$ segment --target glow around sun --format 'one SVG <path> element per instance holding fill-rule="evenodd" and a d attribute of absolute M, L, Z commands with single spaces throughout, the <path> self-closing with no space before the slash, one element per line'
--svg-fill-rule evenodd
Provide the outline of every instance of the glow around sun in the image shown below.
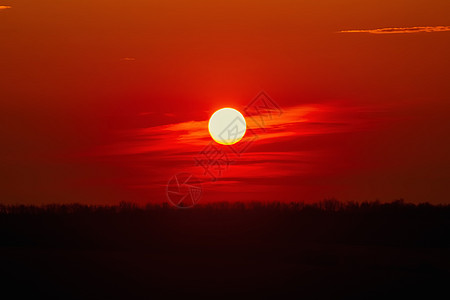
<path fill-rule="evenodd" d="M 242 139 L 245 134 L 246 130 L 246 122 L 244 117 L 238 110 L 231 108 L 222 108 L 213 113 L 209 121 L 208 128 L 210 134 L 214 141 L 221 144 L 226 145 L 231 145 L 236 143 Z"/>

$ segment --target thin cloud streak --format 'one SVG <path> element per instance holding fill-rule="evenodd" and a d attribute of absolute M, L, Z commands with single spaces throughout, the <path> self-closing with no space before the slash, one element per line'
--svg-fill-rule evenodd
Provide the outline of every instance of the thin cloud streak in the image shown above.
<path fill-rule="evenodd" d="M 211 139 L 208 131 L 208 119 L 201 121 L 189 121 L 131 130 L 122 132 L 123 136 L 127 138 L 126 142 L 122 144 L 111 145 L 109 150 L 104 149 L 100 152 L 106 151 L 110 155 L 125 155 L 155 152 L 178 153 L 187 146 L 193 146 L 200 149 L 208 143 Z M 267 132 L 258 132 L 259 141 L 264 140 L 264 141 L 280 137 L 294 136 L 298 134 L 294 128 L 296 124 L 306 122 L 305 115 L 314 112 L 316 108 L 304 106 L 299 107 L 294 107 L 286 111 L 282 119 L 266 120 Z"/>
<path fill-rule="evenodd" d="M 264 115 L 264 130 L 256 127 L 251 118 L 247 118 L 247 124 L 258 136 L 254 143 L 240 157 L 236 157 L 228 148 L 222 148 L 230 160 L 230 166 L 224 166 L 218 171 L 211 165 L 211 171 L 218 181 L 212 184 L 210 174 L 195 162 L 201 151 L 212 141 L 207 129 L 208 120 L 181 122 L 134 129 L 117 132 L 119 141 L 93 150 L 84 154 L 100 161 L 108 161 L 122 169 L 126 176 L 117 178 L 117 184 L 131 190 L 144 190 L 149 193 L 163 193 L 168 179 L 175 174 L 182 171 L 194 174 L 198 178 L 204 181 L 204 189 L 209 191 L 211 199 L 219 200 L 223 197 L 232 193 L 241 195 L 247 193 L 254 200 L 278 196 L 278 190 L 298 189 L 302 186 L 300 180 L 313 180 L 319 176 L 327 176 L 337 168 L 335 162 L 332 170 L 326 162 L 329 158 L 330 147 L 334 147 L 333 136 L 369 130 L 374 126 L 374 115 L 378 121 L 380 107 L 350 106 L 341 101 L 332 101 L 325 103 L 294 106 L 285 108 L 282 116 L 272 118 L 268 115 Z M 320 188 L 323 184 L 319 180 L 306 189 Z M 331 139 L 330 143 L 324 145 L 323 141 Z M 310 144 L 315 139 L 317 144 Z"/>
<path fill-rule="evenodd" d="M 382 34 L 397 34 L 404 33 L 435 32 L 443 32 L 450 31 L 450 26 L 417 26 L 415 27 L 393 27 L 389 28 L 367 29 L 345 30 L 338 31 L 341 33 L 361 33 Z"/>
<path fill-rule="evenodd" d="M 247 125 L 257 134 L 257 144 L 269 144 L 276 140 L 294 139 L 303 136 L 349 132 L 364 130 L 367 125 L 368 119 L 361 117 L 361 107 L 341 107 L 330 104 L 323 104 L 319 105 L 304 105 L 286 108 L 281 118 L 265 119 L 265 131 L 256 129 L 250 118 Z M 185 152 L 186 147 L 200 151 L 211 139 L 207 130 L 208 120 L 201 121 L 188 121 L 123 131 L 119 134 L 124 138 L 123 142 L 112 145 L 105 145 L 90 155 L 125 155 L 146 154 L 157 152 L 175 156 Z"/>
<path fill-rule="evenodd" d="M 10 6 L 6 6 L 0 5 L 0 10 L 3 10 L 13 8 Z"/>

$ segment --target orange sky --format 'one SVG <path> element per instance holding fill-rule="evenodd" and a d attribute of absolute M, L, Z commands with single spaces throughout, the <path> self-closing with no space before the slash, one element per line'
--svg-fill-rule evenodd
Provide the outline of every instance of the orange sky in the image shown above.
<path fill-rule="evenodd" d="M 2 141 L 0 151 L 1 203 L 48 203 L 52 202 L 115 203 L 124 200 L 141 202 L 164 202 L 164 185 L 174 173 L 188 169 L 196 173 L 194 156 L 210 142 L 205 122 L 216 109 L 227 106 L 242 109 L 263 89 L 283 108 L 284 112 L 239 160 L 215 184 L 205 184 L 204 201 L 233 200 L 287 200 L 316 201 L 328 197 L 354 201 L 403 199 L 414 202 L 449 203 L 450 165 L 448 135 L 450 124 L 447 114 L 450 110 L 450 2 L 446 0 L 372 1 L 327 0 L 323 1 L 156 1 L 140 0 L 40 1 L 0 0 L 0 130 Z"/>

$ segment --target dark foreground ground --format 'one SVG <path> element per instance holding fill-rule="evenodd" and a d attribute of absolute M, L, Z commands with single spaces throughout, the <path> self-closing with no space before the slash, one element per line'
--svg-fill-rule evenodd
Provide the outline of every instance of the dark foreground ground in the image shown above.
<path fill-rule="evenodd" d="M 136 208 L 126 204 L 116 207 L 88 207 L 82 206 L 12 207 L 0 206 L 0 295 L 12 295 L 1 299 L 11 299 L 25 297 L 34 299 L 55 297 L 60 299 L 161 298 L 183 297 L 224 298 L 379 299 L 395 297 L 402 299 L 413 296 L 425 299 L 450 299 L 450 206 L 408 205 L 399 202 L 384 204 L 343 205 L 329 200 L 317 206 L 291 205 L 227 205 L 201 206 L 186 210 L 157 207 Z"/>

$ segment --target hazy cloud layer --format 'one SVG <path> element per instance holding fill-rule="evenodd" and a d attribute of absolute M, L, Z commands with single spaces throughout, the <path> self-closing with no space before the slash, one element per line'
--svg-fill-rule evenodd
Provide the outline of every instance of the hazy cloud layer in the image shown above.
<path fill-rule="evenodd" d="M 341 108 L 323 104 L 321 105 L 305 105 L 289 107 L 284 110 L 283 116 L 278 118 L 265 116 L 265 130 L 258 129 L 251 118 L 247 118 L 248 128 L 252 128 L 258 135 L 258 144 L 262 144 L 271 143 L 275 140 L 282 139 L 294 139 L 300 136 L 307 136 L 311 135 L 339 133 L 351 131 L 355 131 L 358 124 L 361 120 L 354 116 L 351 117 L 342 115 L 361 108 L 357 107 L 351 107 Z M 128 137 L 126 142 L 122 144 L 111 145 L 110 150 L 102 149 L 110 155 L 129 155 L 142 153 L 159 152 L 163 152 L 173 155 L 180 152 L 184 154 L 186 147 L 201 147 L 207 145 L 211 139 L 208 130 L 208 120 L 201 121 L 189 121 L 137 129 L 124 132 L 122 133 Z"/>
<path fill-rule="evenodd" d="M 164 193 L 168 178 L 182 171 L 193 174 L 204 182 L 204 188 L 210 190 L 209 198 L 218 201 L 225 195 L 241 195 L 237 199 L 246 193 L 251 193 L 251 200 L 268 199 L 279 195 L 278 188 L 284 191 L 290 188 L 300 189 L 302 180 L 307 176 L 308 180 L 323 173 L 327 174 L 339 167 L 339 162 L 333 162 L 333 170 L 327 157 L 330 148 L 335 149 L 336 140 L 341 141 L 342 136 L 355 134 L 373 127 L 373 115 L 378 113 L 373 108 L 353 106 L 338 101 L 327 103 L 294 106 L 284 108 L 282 116 L 267 114 L 254 115 L 264 118 L 264 129 L 257 128 L 252 119 L 247 117 L 247 134 L 234 148 L 245 147 L 246 143 L 253 143 L 238 156 L 228 147 L 218 145 L 213 143 L 208 131 L 208 120 L 181 122 L 128 130 L 118 132 L 118 142 L 100 147 L 86 154 L 119 166 L 124 174 L 132 174 L 117 179 L 121 185 L 129 189 L 160 193 Z M 208 158 L 218 148 L 225 158 L 220 165 Z M 345 155 L 340 155 L 340 159 L 345 162 Z M 161 194 L 158 199 L 165 199 L 165 195 Z M 212 178 L 217 180 L 212 188 Z"/>
<path fill-rule="evenodd" d="M 439 32 L 450 31 L 450 26 L 418 26 L 416 27 L 395 27 L 389 28 L 367 29 L 345 30 L 340 31 L 340 33 L 362 33 L 383 34 L 390 34 L 407 33 L 430 32 Z"/>

